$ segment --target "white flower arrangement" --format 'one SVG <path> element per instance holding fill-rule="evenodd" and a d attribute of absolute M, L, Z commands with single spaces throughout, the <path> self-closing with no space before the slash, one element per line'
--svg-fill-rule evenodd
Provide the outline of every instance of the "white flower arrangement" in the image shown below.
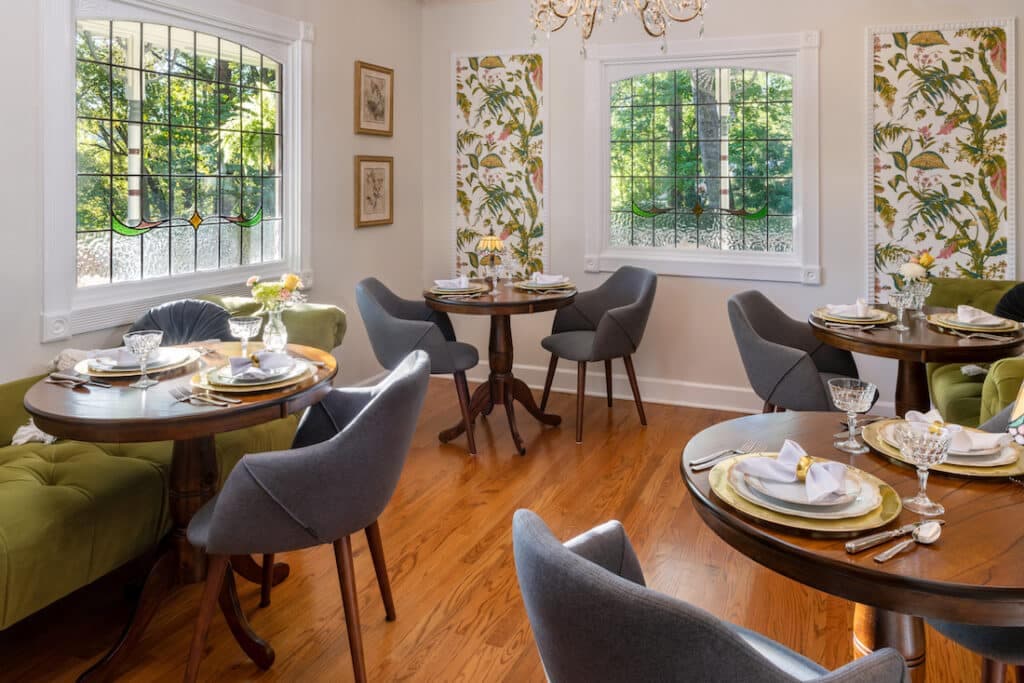
<path fill-rule="evenodd" d="M 913 262 L 907 262 L 900 266 L 900 274 L 908 281 L 923 280 L 927 278 L 928 272 L 926 268 L 919 263 Z"/>

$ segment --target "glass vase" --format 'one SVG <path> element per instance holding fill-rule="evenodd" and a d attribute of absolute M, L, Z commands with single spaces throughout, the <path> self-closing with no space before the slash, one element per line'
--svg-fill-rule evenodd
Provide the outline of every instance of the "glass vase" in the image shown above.
<path fill-rule="evenodd" d="M 288 336 L 285 324 L 282 319 L 282 311 L 278 309 L 268 311 L 267 321 L 264 327 L 263 334 L 264 349 L 273 352 L 283 352 L 288 342 Z"/>

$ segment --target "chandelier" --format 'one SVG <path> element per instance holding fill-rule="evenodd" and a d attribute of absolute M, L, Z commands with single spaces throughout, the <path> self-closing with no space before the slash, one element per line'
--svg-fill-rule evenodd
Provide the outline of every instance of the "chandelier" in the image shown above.
<path fill-rule="evenodd" d="M 548 35 L 563 28 L 572 17 L 581 30 L 584 46 L 595 28 L 607 16 L 613 23 L 620 14 L 636 12 L 640 18 L 644 29 L 651 37 L 662 38 L 662 51 L 666 49 L 666 33 L 669 22 L 687 23 L 700 17 L 701 23 L 699 35 L 703 36 L 703 16 L 709 0 L 532 0 L 532 19 L 535 31 L 543 31 Z"/>

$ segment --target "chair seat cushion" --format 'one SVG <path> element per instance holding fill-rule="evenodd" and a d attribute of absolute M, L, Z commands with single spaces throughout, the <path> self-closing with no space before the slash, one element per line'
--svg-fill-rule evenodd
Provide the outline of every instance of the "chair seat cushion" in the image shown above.
<path fill-rule="evenodd" d="M 449 374 L 453 372 L 469 370 L 479 364 L 479 354 L 476 348 L 470 344 L 454 341 L 448 341 L 445 346 L 446 355 L 435 357 L 439 354 L 432 354 L 430 359 L 431 363 L 431 374 Z"/>
<path fill-rule="evenodd" d="M 980 420 L 982 397 L 985 375 L 965 376 L 961 370 L 964 364 L 936 364 L 929 368 L 929 386 L 932 403 L 946 421 L 970 427 L 977 427 Z"/>
<path fill-rule="evenodd" d="M 945 636 L 966 648 L 996 661 L 1012 665 L 1024 665 L 1024 627 L 989 627 L 934 620 L 927 620 L 930 625 Z"/>
<path fill-rule="evenodd" d="M 815 680 L 828 673 L 828 670 L 807 658 L 758 633 L 736 626 L 732 626 L 738 635 L 774 665 L 787 674 L 801 681 Z"/>
<path fill-rule="evenodd" d="M 593 358 L 593 349 L 596 332 L 582 330 L 557 333 L 544 338 L 541 342 L 542 347 L 561 358 L 578 362 L 585 361 L 604 360 Z"/>

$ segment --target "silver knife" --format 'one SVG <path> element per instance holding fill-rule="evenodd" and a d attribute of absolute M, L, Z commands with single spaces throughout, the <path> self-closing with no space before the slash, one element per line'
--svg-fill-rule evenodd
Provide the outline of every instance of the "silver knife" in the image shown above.
<path fill-rule="evenodd" d="M 893 539 L 912 533 L 916 528 L 929 521 L 934 521 L 941 525 L 945 524 L 945 520 L 921 520 L 903 526 L 897 529 L 874 534 L 850 541 L 845 544 L 846 553 L 854 554 L 881 544 Z"/>
<path fill-rule="evenodd" d="M 715 452 L 709 455 L 698 458 L 693 460 L 688 463 L 691 468 L 700 466 L 723 456 L 735 453 L 737 449 L 733 448 L 727 448 Z"/>

